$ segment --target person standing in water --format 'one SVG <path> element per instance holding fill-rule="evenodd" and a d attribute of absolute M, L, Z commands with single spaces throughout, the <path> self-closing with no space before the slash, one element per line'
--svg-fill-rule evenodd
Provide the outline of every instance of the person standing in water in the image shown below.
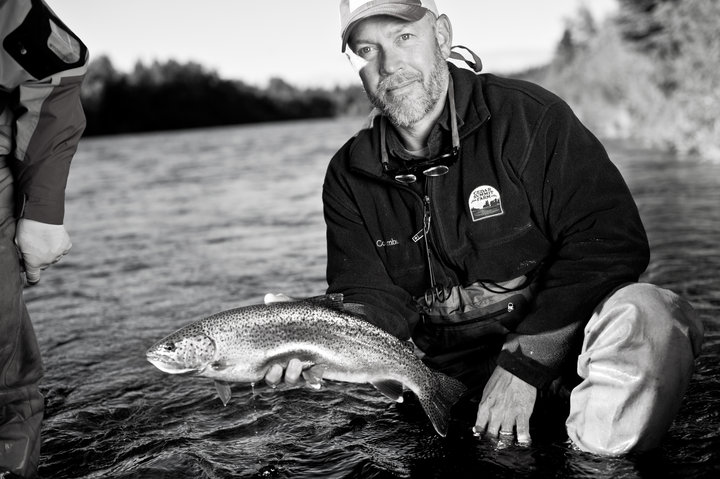
<path fill-rule="evenodd" d="M 27 285 L 37 284 L 44 269 L 61 259 L 72 247 L 64 222 L 65 188 L 71 161 L 85 126 L 85 118 L 80 102 L 80 86 L 87 69 L 88 49 L 41 0 L 0 0 L 0 200 L 0 476 L 31 477 L 36 475 L 39 457 L 41 424 L 44 410 L 44 399 L 37 386 L 43 372 L 39 348 L 23 298 L 23 270 Z"/>

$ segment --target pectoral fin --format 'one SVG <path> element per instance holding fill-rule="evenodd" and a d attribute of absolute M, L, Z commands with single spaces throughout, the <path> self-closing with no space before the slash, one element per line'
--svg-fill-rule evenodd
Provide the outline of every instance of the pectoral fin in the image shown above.
<path fill-rule="evenodd" d="M 381 381 L 371 382 L 371 384 L 383 394 L 393 400 L 397 402 L 403 402 L 403 386 L 400 382 L 392 380 L 379 380 Z"/>
<path fill-rule="evenodd" d="M 215 381 L 215 386 L 219 397 L 223 403 L 225 407 L 231 398 L 231 388 L 229 383 L 221 381 Z"/>
<path fill-rule="evenodd" d="M 322 385 L 322 377 L 326 368 L 324 365 L 316 365 L 307 369 L 302 372 L 303 377 L 309 386 L 315 389 L 320 389 Z"/>

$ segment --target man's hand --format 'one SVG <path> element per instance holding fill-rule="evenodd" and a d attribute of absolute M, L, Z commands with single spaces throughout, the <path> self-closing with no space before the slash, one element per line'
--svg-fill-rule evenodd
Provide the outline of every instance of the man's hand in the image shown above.
<path fill-rule="evenodd" d="M 292 358 L 288 364 L 284 371 L 284 379 L 287 384 L 294 385 L 298 382 L 303 370 L 303 364 L 298 358 Z M 267 371 L 265 378 L 266 383 L 271 387 L 275 387 L 283 380 L 283 368 L 280 364 L 275 364 Z"/>
<path fill-rule="evenodd" d="M 537 395 L 536 388 L 510 373 L 498 365 L 494 371 L 484 389 L 482 399 L 478 409 L 476 423 L 473 429 L 477 435 L 482 435 L 484 431 L 491 437 L 512 443 L 514 436 L 513 430 L 515 430 L 518 444 L 523 445 L 529 445 L 531 441 L 529 430 L 529 420 L 532 413 Z"/>
<path fill-rule="evenodd" d="M 271 387 L 275 387 L 283 380 L 283 371 L 286 384 L 294 385 L 298 382 L 303 370 L 303 364 L 298 358 L 292 358 L 285 369 L 279 364 L 275 364 L 267 371 L 265 378 L 266 383 Z M 267 304 L 278 302 L 282 302 L 293 301 L 293 299 L 283 294 L 277 294 L 267 293 L 264 298 L 264 303 Z"/>
<path fill-rule="evenodd" d="M 26 280 L 29 285 L 35 285 L 40 279 L 40 272 L 58 261 L 69 252 L 72 246 L 69 236 L 63 225 L 53 225 L 27 219 L 20 219 L 17 224 L 15 242 L 22 256 L 24 264 Z"/>

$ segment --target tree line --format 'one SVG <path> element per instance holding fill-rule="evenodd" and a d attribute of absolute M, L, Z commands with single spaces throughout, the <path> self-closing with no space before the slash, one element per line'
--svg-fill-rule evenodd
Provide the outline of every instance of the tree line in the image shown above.
<path fill-rule="evenodd" d="M 271 79 L 265 88 L 250 86 L 243 82 L 222 79 L 215 73 L 194 62 L 182 64 L 174 60 L 162 62 L 156 61 L 148 65 L 138 62 L 131 73 L 117 72 L 108 56 L 101 56 L 91 61 L 83 86 L 82 100 L 87 119 L 86 136 L 178 129 L 285 120 L 330 117 L 347 114 L 364 114 L 371 110 L 361 87 L 325 89 L 299 89 L 278 78 Z"/>
<path fill-rule="evenodd" d="M 604 137 L 632 138 L 653 146 L 720 160 L 720 69 L 716 66 L 720 53 L 720 37 L 717 33 L 720 4 L 719 0 L 619 0 L 619 12 L 599 25 L 587 8 L 580 8 L 576 16 L 569 20 L 552 60 L 547 66 L 509 75 L 537 82 L 564 98 L 591 130 Z M 88 122 L 87 135 L 122 133 L 348 115 L 364 115 L 371 109 L 361 87 L 299 89 L 278 78 L 272 79 L 264 89 L 240 82 L 227 80 L 195 63 L 181 64 L 173 60 L 145 65 L 139 62 L 131 73 L 117 72 L 108 57 L 99 57 L 91 62 L 82 95 Z"/>

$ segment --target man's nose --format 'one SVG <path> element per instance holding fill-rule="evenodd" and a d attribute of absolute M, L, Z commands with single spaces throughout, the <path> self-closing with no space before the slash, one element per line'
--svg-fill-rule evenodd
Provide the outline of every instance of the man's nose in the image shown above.
<path fill-rule="evenodd" d="M 404 64 L 404 60 L 400 52 L 395 48 L 387 48 L 382 51 L 381 56 L 380 71 L 384 76 L 391 75 L 402 69 Z"/>

